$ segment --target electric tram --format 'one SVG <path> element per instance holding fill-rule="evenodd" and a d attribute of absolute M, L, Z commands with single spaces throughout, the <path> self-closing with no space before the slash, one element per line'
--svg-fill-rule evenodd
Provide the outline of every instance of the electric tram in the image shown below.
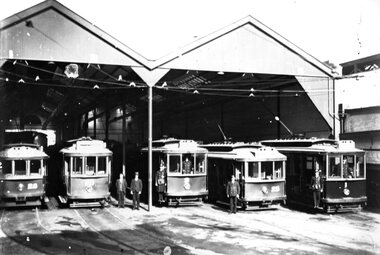
<path fill-rule="evenodd" d="M 10 144 L 3 147 L 0 152 L 0 207 L 25 206 L 41 206 L 45 201 L 45 195 L 47 168 L 46 162 L 48 155 L 41 149 L 44 147 L 33 144 Z"/>
<path fill-rule="evenodd" d="M 326 212 L 330 212 L 349 211 L 361 208 L 366 205 L 367 200 L 366 193 L 366 159 L 364 151 L 356 148 L 354 142 L 350 140 L 345 140 L 339 141 L 327 139 L 310 138 L 309 139 L 270 140 L 262 141 L 262 143 L 276 148 L 288 157 L 287 166 L 286 186 L 288 199 L 288 203 L 299 204 L 308 207 L 313 206 L 313 199 L 311 185 L 311 179 L 316 169 L 320 169 L 322 178 L 321 208 Z"/>
<path fill-rule="evenodd" d="M 201 202 L 206 199 L 208 195 L 207 180 L 207 150 L 200 147 L 196 141 L 170 138 L 165 139 L 152 141 L 153 162 L 154 170 L 158 170 L 160 167 L 164 167 L 166 182 L 166 188 L 163 195 L 165 202 L 169 205 L 175 205 Z M 142 150 L 147 152 L 147 147 Z"/>
<path fill-rule="evenodd" d="M 66 197 L 58 196 L 62 203 L 68 203 L 72 207 L 101 206 L 105 204 L 110 195 L 109 189 L 111 178 L 111 168 L 112 152 L 106 148 L 106 143 L 99 140 L 93 140 L 87 137 L 84 137 L 79 139 L 70 141 L 72 145 L 60 150 L 63 156 L 63 181 L 65 188 Z"/>
<path fill-rule="evenodd" d="M 226 185 L 230 181 L 233 174 L 240 185 L 240 193 L 238 201 L 238 205 L 243 209 L 252 208 L 262 208 L 269 207 L 276 204 L 285 203 L 286 199 L 285 186 L 285 167 L 286 157 L 273 148 L 256 143 L 249 143 L 237 142 L 235 143 L 227 142 L 221 143 L 214 143 L 201 146 L 208 150 L 208 176 L 209 198 L 211 201 L 223 204 L 228 203 L 228 199 L 226 195 Z"/>

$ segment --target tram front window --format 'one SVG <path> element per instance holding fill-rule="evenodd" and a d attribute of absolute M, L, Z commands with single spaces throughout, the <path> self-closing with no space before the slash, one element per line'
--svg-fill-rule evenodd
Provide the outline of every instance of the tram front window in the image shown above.
<path fill-rule="evenodd" d="M 273 162 L 261 162 L 261 178 L 267 180 L 268 180 L 272 179 L 273 169 Z"/>
<path fill-rule="evenodd" d="M 98 157 L 98 174 L 104 174 L 106 173 L 107 165 L 107 161 L 106 159 L 108 158 L 104 157 Z"/>
<path fill-rule="evenodd" d="M 193 173 L 194 168 L 193 167 L 194 157 L 190 154 L 184 154 L 183 157 L 183 174 L 188 174 Z"/>
<path fill-rule="evenodd" d="M 26 161 L 24 160 L 15 160 L 15 175 L 26 175 Z"/>
<path fill-rule="evenodd" d="M 202 174 L 200 173 L 205 173 L 205 155 L 201 154 L 203 155 L 197 155 L 196 158 L 196 164 L 197 164 L 196 166 L 195 173 Z"/>
<path fill-rule="evenodd" d="M 272 179 L 279 179 L 283 178 L 283 161 L 277 161 L 273 162 L 275 163 L 274 174 L 274 178 Z"/>
<path fill-rule="evenodd" d="M 172 173 L 180 173 L 180 156 L 178 155 L 170 155 L 169 158 L 169 172 Z"/>
<path fill-rule="evenodd" d="M 31 160 L 30 163 L 30 175 L 39 175 L 40 173 L 41 165 L 41 161 L 39 160 Z"/>
<path fill-rule="evenodd" d="M 74 175 L 78 175 L 82 174 L 82 161 L 83 163 L 82 157 L 73 157 L 73 167 L 72 172 Z"/>
<path fill-rule="evenodd" d="M 84 158 L 86 159 L 85 170 L 85 174 L 88 175 L 93 175 L 95 174 L 96 158 L 97 157 L 86 157 L 88 158 Z"/>
<path fill-rule="evenodd" d="M 258 162 L 248 162 L 248 178 L 259 178 L 259 173 Z"/>
<path fill-rule="evenodd" d="M 357 164 L 356 171 L 356 177 L 359 178 L 364 178 L 364 157 L 362 156 L 357 156 L 356 160 Z"/>
<path fill-rule="evenodd" d="M 333 156 L 329 157 L 329 178 L 341 178 L 341 163 L 340 156 Z"/>
<path fill-rule="evenodd" d="M 12 162 L 8 160 L 3 160 L 1 161 L 0 162 L 0 174 L 4 174 L 4 175 L 8 174 L 12 174 Z"/>

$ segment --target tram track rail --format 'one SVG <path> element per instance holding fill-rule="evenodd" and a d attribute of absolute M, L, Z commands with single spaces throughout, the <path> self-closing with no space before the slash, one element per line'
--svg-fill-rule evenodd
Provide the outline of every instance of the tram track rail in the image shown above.
<path fill-rule="evenodd" d="M 103 236 L 112 240 L 120 245 L 120 247 L 126 247 L 126 253 L 129 249 L 142 254 L 154 254 L 161 253 L 167 247 L 175 251 L 180 252 L 177 254 L 189 254 L 188 249 L 171 241 L 161 238 L 142 229 L 137 229 L 134 225 L 129 223 L 117 215 L 107 208 L 97 210 L 102 213 L 101 214 L 103 221 L 108 217 L 107 222 L 113 222 L 109 224 L 117 224 L 120 228 L 118 232 L 106 231 L 102 231 L 96 223 L 91 222 L 91 214 L 84 214 L 83 210 L 75 210 L 77 214 L 85 224 L 89 225 L 89 228 Z M 117 222 L 122 224 L 122 229 Z"/>

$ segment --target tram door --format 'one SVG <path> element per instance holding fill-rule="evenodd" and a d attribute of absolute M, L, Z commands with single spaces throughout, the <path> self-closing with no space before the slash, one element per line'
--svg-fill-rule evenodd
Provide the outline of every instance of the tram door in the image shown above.
<path fill-rule="evenodd" d="M 234 162 L 233 167 L 233 174 L 235 177 L 237 182 L 239 183 L 240 187 L 240 192 L 239 196 L 242 197 L 246 196 L 245 195 L 244 189 L 245 187 L 244 179 L 245 181 L 244 172 L 244 162 Z M 230 177 L 231 179 L 231 176 Z"/>

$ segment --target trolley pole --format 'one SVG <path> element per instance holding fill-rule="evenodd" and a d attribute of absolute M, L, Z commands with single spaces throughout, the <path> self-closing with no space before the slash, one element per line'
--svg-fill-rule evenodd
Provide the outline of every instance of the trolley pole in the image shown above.
<path fill-rule="evenodd" d="M 152 205 L 152 129 L 153 123 L 152 125 L 153 119 L 152 121 L 153 109 L 152 105 L 153 97 L 153 86 L 148 84 L 148 211 L 150 212 Z"/>

